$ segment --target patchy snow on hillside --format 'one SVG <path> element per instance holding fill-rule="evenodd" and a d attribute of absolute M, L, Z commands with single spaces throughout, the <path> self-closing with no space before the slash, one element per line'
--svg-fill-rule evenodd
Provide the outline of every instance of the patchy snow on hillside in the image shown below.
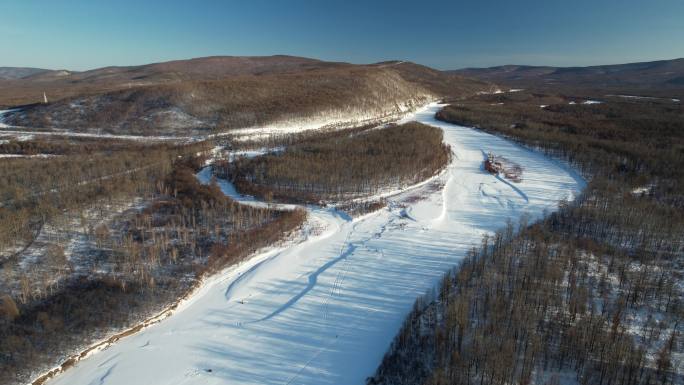
<path fill-rule="evenodd" d="M 631 192 L 634 195 L 638 195 L 649 194 L 652 189 L 655 186 L 651 185 L 646 185 L 648 186 L 642 186 L 634 188 Z"/>
<path fill-rule="evenodd" d="M 644 100 L 659 100 L 670 101 L 674 103 L 679 103 L 681 99 L 673 98 L 665 98 L 649 96 L 628 95 L 620 94 L 610 94 L 604 96 L 611 97 L 618 97 L 627 99 Z"/>
<path fill-rule="evenodd" d="M 0 154 L 0 158 L 48 158 L 57 157 L 61 155 L 49 154 L 34 154 L 30 155 L 22 154 Z"/>
<path fill-rule="evenodd" d="M 433 115 L 442 107 L 433 104 L 402 120 L 415 120 L 441 128 L 454 154 L 452 162 L 439 177 L 442 188 L 436 189 L 430 184 L 412 187 L 411 191 L 388 197 L 388 208 L 356 219 L 334 209 L 308 206 L 308 225 L 320 228 L 303 242 L 257 255 L 245 264 L 227 270 L 210 280 L 170 317 L 81 361 L 48 383 L 54 385 L 101 383 L 112 385 L 158 384 L 363 384 L 366 377 L 374 372 L 417 297 L 434 287 L 444 272 L 460 262 L 471 247 L 480 244 L 481 237 L 523 217 L 534 220 L 555 209 L 560 200 L 573 198 L 584 188 L 584 182 L 578 174 L 557 162 L 498 137 L 476 130 L 437 121 Z M 508 184 L 483 170 L 483 151 L 492 151 L 524 167 L 526 177 L 517 185 Z M 228 181 L 218 181 L 224 192 L 244 203 L 265 204 L 239 195 Z M 211 171 L 205 171 L 199 178 L 206 183 L 211 178 Z"/>
<path fill-rule="evenodd" d="M 34 131 L 12 130 L 2 130 L 0 133 L 4 136 L 13 136 L 18 140 L 31 140 L 37 136 L 58 137 L 71 137 L 80 138 L 103 139 L 131 140 L 144 142 L 149 141 L 194 141 L 201 140 L 202 138 L 175 136 L 152 136 L 130 135 L 102 134 L 65 131 Z M 21 127 L 8 126 L 4 127 L 17 128 Z"/>
<path fill-rule="evenodd" d="M 623 98 L 632 99 L 657 99 L 659 98 L 646 96 L 628 95 L 606 95 L 609 96 L 615 96 Z"/>
<path fill-rule="evenodd" d="M 5 124 L 4 120 L 4 116 L 9 113 L 11 112 L 18 111 L 15 109 L 13 110 L 0 110 L 0 128 L 6 128 L 10 127 L 9 125 Z"/>
<path fill-rule="evenodd" d="M 501 94 L 506 92 L 498 88 L 493 88 L 488 91 L 479 91 L 475 94 L 480 95 L 486 95 Z"/>
<path fill-rule="evenodd" d="M 11 112 L 19 111 L 19 109 L 11 110 L 0 110 L 0 130 L 0 135 L 7 136 L 19 141 L 32 140 L 37 136 L 58 137 L 72 137 L 81 138 L 104 139 L 130 140 L 139 141 L 192 141 L 201 140 L 202 138 L 191 137 L 187 136 L 156 136 L 134 135 L 122 135 L 102 133 L 86 132 L 76 132 L 65 130 L 59 130 L 47 131 L 44 127 L 43 129 L 15 126 L 11 126 L 4 123 L 4 115 Z M 78 105 L 72 105 L 72 109 L 78 107 Z M 178 117 L 174 115 L 170 118 Z"/>
<path fill-rule="evenodd" d="M 170 108 L 159 110 L 140 118 L 142 120 L 152 122 L 156 125 L 165 127 L 176 130 L 187 130 L 190 128 L 207 127 L 209 124 L 177 107 L 170 107 Z"/>
<path fill-rule="evenodd" d="M 340 129 L 386 123 L 399 119 L 421 107 L 424 103 L 432 98 L 428 95 L 424 95 L 418 98 L 394 105 L 378 114 L 378 111 L 368 111 L 356 108 L 343 108 L 324 111 L 304 117 L 300 116 L 293 116 L 262 127 L 251 127 L 231 130 L 216 136 L 222 136 L 229 135 L 240 141 L 257 140 L 265 139 L 272 135 L 285 135 L 320 129 Z"/>

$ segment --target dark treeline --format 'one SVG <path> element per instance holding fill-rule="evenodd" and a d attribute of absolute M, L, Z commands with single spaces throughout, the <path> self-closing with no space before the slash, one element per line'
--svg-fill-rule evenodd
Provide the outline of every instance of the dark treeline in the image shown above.
<path fill-rule="evenodd" d="M 17 224 L 2 222 L 4 229 L 26 232 L 25 239 L 32 254 L 26 255 L 21 250 L 6 257 L 0 270 L 4 281 L 0 283 L 0 383 L 25 383 L 38 371 L 54 365 L 87 344 L 136 323 L 168 306 L 194 288 L 204 276 L 241 260 L 257 250 L 280 240 L 303 222 L 306 214 L 303 210 L 282 211 L 238 205 L 222 193 L 216 184 L 201 185 L 195 175 L 205 161 L 205 157 L 194 155 L 210 147 L 206 144 L 176 147 L 169 145 L 142 147 L 132 144 L 129 148 L 86 156 L 82 154 L 65 156 L 69 161 L 52 163 L 39 159 L 11 160 L 18 167 L 1 170 L 13 184 L 2 187 L 8 199 L 3 207 L 5 218 L 25 216 L 28 224 L 38 220 L 46 224 L 34 232 L 26 231 Z M 117 213 L 112 217 L 98 213 L 106 206 L 116 206 L 118 201 L 135 200 L 142 202 L 138 208 Z M 11 234 L 3 250 L 12 250 L 22 245 L 10 243 Z M 40 247 L 30 245 L 40 234 Z M 20 266 L 22 262 L 34 267 L 27 271 Z M 77 246 L 67 255 L 68 244 Z M 11 193 L 11 186 L 22 193 Z"/>
<path fill-rule="evenodd" d="M 225 163 L 217 167 L 217 175 L 233 180 L 238 189 L 242 192 L 259 196 L 267 200 L 272 199 L 303 202 L 317 202 L 321 200 L 338 200 L 371 195 L 384 190 L 418 182 L 433 175 L 447 164 L 451 152 L 442 142 L 442 132 L 438 129 L 416 123 L 409 123 L 403 125 L 365 131 L 347 135 L 307 141 L 301 144 L 291 146 L 281 152 L 253 158 L 241 158 L 231 163 Z"/>
<path fill-rule="evenodd" d="M 521 93 L 484 96 L 447 107 L 437 115 L 439 119 L 460 124 L 475 125 L 567 161 L 591 178 L 583 195 L 570 204 L 561 201 L 560 210 L 534 226 L 521 225 L 517 232 L 511 227 L 484 242 L 482 247 L 474 251 L 441 283 L 437 294 L 419 300 L 370 384 L 656 384 L 679 383 L 683 380 L 679 358 L 684 350 L 683 295 L 680 283 L 683 276 L 684 194 L 684 111 L 673 104 L 613 101 L 602 104 L 555 104 L 540 109 L 540 100 L 548 101 L 552 96 Z"/>

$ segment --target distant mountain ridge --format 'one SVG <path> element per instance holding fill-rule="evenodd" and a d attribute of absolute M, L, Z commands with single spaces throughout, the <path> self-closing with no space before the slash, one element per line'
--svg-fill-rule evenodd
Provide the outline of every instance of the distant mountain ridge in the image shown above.
<path fill-rule="evenodd" d="M 0 67 L 0 79 L 5 80 L 20 79 L 43 73 L 49 72 L 52 70 L 38 68 L 24 67 Z"/>
<path fill-rule="evenodd" d="M 335 63 L 306 58 L 283 55 L 261 57 L 235 56 L 215 56 L 155 63 L 132 66 L 112 66 L 79 72 L 70 73 L 69 81 L 75 83 L 102 83 L 115 81 L 120 82 L 157 82 L 191 80 L 212 80 L 229 76 L 279 74 L 346 65 L 348 63 Z"/>
<path fill-rule="evenodd" d="M 643 89 L 663 90 L 684 88 L 684 58 L 678 59 L 610 65 L 604 65 L 581 67 L 560 67 L 542 66 L 508 65 L 486 68 L 469 68 L 447 72 L 510 86 L 535 86 L 539 87 L 562 86 L 614 89 L 623 88 L 638 90 Z"/>

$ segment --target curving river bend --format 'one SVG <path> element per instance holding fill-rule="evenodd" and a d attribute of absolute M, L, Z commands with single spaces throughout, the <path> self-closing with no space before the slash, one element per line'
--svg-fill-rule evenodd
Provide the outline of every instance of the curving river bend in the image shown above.
<path fill-rule="evenodd" d="M 583 189 L 584 182 L 578 174 L 556 162 L 505 140 L 476 130 L 436 121 L 433 116 L 440 106 L 432 104 L 404 120 L 414 120 L 441 128 L 454 153 L 453 161 L 438 178 L 389 197 L 389 208 L 355 220 L 332 209 L 309 207 L 308 236 L 305 240 L 263 253 L 211 279 L 189 300 L 183 303 L 173 316 L 81 361 L 73 368 L 49 381 L 50 385 L 107 384 L 363 384 L 366 377 L 372 375 L 417 297 L 435 285 L 445 271 L 457 264 L 472 246 L 478 245 L 483 234 L 490 233 L 523 216 L 533 220 L 556 208 L 560 199 L 571 199 Z M 482 171 L 483 152 L 491 151 L 524 166 L 523 182 L 515 185 Z M 246 204 L 262 204 L 237 194 L 230 184 L 222 182 L 223 191 Z M 209 176 L 206 171 L 197 176 L 205 182 Z"/>

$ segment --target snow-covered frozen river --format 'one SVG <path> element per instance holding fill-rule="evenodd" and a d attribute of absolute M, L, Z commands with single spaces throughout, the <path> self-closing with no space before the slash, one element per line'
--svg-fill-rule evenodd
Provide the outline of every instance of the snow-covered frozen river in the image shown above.
<path fill-rule="evenodd" d="M 122 385 L 147 384 L 363 384 L 366 377 L 372 375 L 415 300 L 438 282 L 444 272 L 458 263 L 472 246 L 479 245 L 482 235 L 503 227 L 508 219 L 516 221 L 525 214 L 537 219 L 546 211 L 554 211 L 560 199 L 572 199 L 585 185 L 580 176 L 556 162 L 505 140 L 476 130 L 436 121 L 433 117 L 440 106 L 433 104 L 404 120 L 415 120 L 441 128 L 454 153 L 453 161 L 435 183 L 429 183 L 390 198 L 390 207 L 355 221 L 330 209 L 310 209 L 309 227 L 319 226 L 321 230 L 310 234 L 307 240 L 255 256 L 249 261 L 211 279 L 169 318 L 85 359 L 48 383 L 63 385 L 111 384 Z M 524 166 L 523 182 L 513 184 L 486 173 L 482 168 L 483 155 L 489 150 Z M 230 185 L 222 184 L 226 193 L 235 194 Z M 426 199 L 412 199 L 421 195 Z"/>

